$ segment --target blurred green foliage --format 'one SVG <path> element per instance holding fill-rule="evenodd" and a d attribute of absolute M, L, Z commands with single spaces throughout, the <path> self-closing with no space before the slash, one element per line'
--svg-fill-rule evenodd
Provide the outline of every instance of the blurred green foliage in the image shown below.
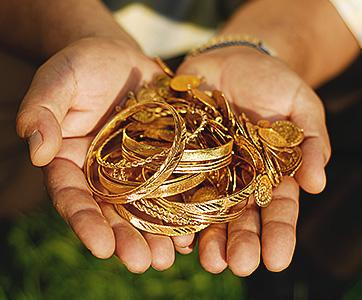
<path fill-rule="evenodd" d="M 83 246 L 67 226 L 51 208 L 20 218 L 8 226 L 1 238 L 2 248 L 0 261 L 2 269 L 0 273 L 0 299 L 22 300 L 59 299 L 105 299 L 133 299 L 161 300 L 166 299 L 205 299 L 209 300 L 218 299 L 245 299 L 245 289 L 242 280 L 227 271 L 218 276 L 207 273 L 200 267 L 196 253 L 184 256 L 178 254 L 175 265 L 169 270 L 161 272 L 150 269 L 143 275 L 130 274 L 117 258 L 102 260 L 93 257 Z"/>
<path fill-rule="evenodd" d="M 362 279 L 361 279 L 355 283 L 348 291 L 348 292 L 344 295 L 343 300 L 361 300 L 362 298 Z"/>
<path fill-rule="evenodd" d="M 83 299 L 90 300 L 127 299 L 164 300 L 168 299 L 183 300 L 246 299 L 246 288 L 243 280 L 235 276 L 228 270 L 219 275 L 213 275 L 204 271 L 199 265 L 196 249 L 192 254 L 184 256 L 177 254 L 176 263 L 172 268 L 161 273 L 150 268 L 145 274 L 139 275 L 130 273 L 116 257 L 106 260 L 101 260 L 94 257 L 82 245 L 69 228 L 52 208 L 48 206 L 40 211 L 25 215 L 12 222 L 1 221 L 0 226 L 0 300 L 34 300 Z M 344 296 L 342 300 L 360 300 L 362 293 L 362 280 L 356 282 Z"/>

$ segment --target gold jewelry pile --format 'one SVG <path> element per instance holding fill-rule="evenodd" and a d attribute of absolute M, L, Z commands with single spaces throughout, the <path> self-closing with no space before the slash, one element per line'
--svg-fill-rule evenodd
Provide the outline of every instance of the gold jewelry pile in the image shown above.
<path fill-rule="evenodd" d="M 197 232 L 211 224 L 229 222 L 239 217 L 245 208 L 250 196 L 254 195 L 256 203 L 262 207 L 268 206 L 272 198 L 272 189 L 280 183 L 282 176 L 293 176 L 302 163 L 302 153 L 298 145 L 303 141 L 303 131 L 290 121 L 259 121 L 257 125 L 252 124 L 244 114 L 236 118 L 222 92 L 215 90 L 211 92 L 198 89 L 203 80 L 195 76 L 183 75 L 174 77 L 169 69 L 163 65 L 166 74 L 158 76 L 153 82 L 145 85 L 135 94 L 130 92 L 123 108 L 118 108 L 116 114 L 94 139 L 87 154 L 84 170 L 89 187 L 98 200 L 113 203 L 118 213 L 136 227 L 147 232 L 171 236 L 182 235 Z"/>

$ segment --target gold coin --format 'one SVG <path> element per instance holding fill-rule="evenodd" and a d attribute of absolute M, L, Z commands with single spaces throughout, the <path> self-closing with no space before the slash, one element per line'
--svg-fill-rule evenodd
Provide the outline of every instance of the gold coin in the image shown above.
<path fill-rule="evenodd" d="M 248 134 L 251 139 L 256 146 L 260 146 L 258 136 L 256 127 L 251 123 L 247 121 L 246 123 L 245 121 L 245 126 Z"/>
<path fill-rule="evenodd" d="M 198 189 L 192 196 L 190 200 L 190 202 L 194 203 L 196 202 L 198 203 L 214 199 L 218 198 L 219 194 L 218 190 L 214 187 L 210 186 L 206 186 Z"/>
<path fill-rule="evenodd" d="M 194 75 L 179 75 L 171 79 L 170 83 L 170 87 L 175 91 L 181 92 L 185 92 L 189 90 L 189 89 L 196 88 L 201 85 L 201 78 L 198 77 Z"/>
<path fill-rule="evenodd" d="M 155 59 L 156 63 L 160 66 L 163 71 L 167 76 L 172 77 L 174 76 L 174 74 L 172 70 L 158 57 L 155 57 Z"/>
<path fill-rule="evenodd" d="M 302 164 L 302 152 L 300 148 L 299 147 L 295 147 L 289 152 L 286 151 L 278 152 L 276 156 L 276 159 L 278 159 L 281 173 L 285 176 L 293 176 Z"/>
<path fill-rule="evenodd" d="M 225 96 L 221 91 L 215 90 L 213 92 L 213 98 L 215 99 L 217 107 L 220 111 L 225 121 L 224 125 L 233 128 L 237 122 L 229 104 Z"/>
<path fill-rule="evenodd" d="M 153 85 L 155 87 L 153 87 L 157 92 L 158 95 L 164 98 L 168 98 L 170 95 L 170 89 L 169 87 L 171 78 L 168 76 L 164 75 L 160 75 L 155 78 L 155 81 Z"/>
<path fill-rule="evenodd" d="M 287 142 L 283 136 L 282 136 L 276 131 L 270 128 L 266 128 L 260 127 L 258 129 L 258 133 L 261 139 L 269 146 L 274 149 L 275 148 L 282 148 L 289 147 L 289 143 Z"/>
<path fill-rule="evenodd" d="M 285 139 L 288 145 L 287 147 L 294 147 L 300 144 L 303 140 L 304 139 L 304 135 L 303 130 L 298 127 L 293 123 L 289 121 L 281 120 L 282 121 L 277 121 L 272 124 L 271 128 L 281 136 Z"/>
<path fill-rule="evenodd" d="M 154 101 L 158 101 L 163 100 L 161 96 L 158 94 L 156 89 L 148 88 L 142 88 L 137 94 L 137 99 L 139 102 Z"/>
<path fill-rule="evenodd" d="M 259 120 L 257 123 L 258 126 L 261 127 L 265 128 L 269 128 L 271 124 L 270 123 L 268 120 Z"/>
<path fill-rule="evenodd" d="M 142 123 L 150 123 L 156 119 L 156 116 L 154 112 L 147 110 L 142 111 L 138 112 L 133 115 L 133 119 L 134 119 Z"/>
<path fill-rule="evenodd" d="M 213 98 L 209 96 L 205 93 L 195 88 L 194 88 L 190 90 L 192 91 L 191 92 L 194 97 L 205 105 L 207 106 L 211 106 L 211 108 L 215 109 L 216 107 L 216 103 Z"/>
<path fill-rule="evenodd" d="M 266 174 L 262 174 L 264 175 L 259 175 L 257 179 L 257 185 L 254 193 L 255 199 L 256 204 L 261 207 L 265 207 L 269 205 L 272 199 L 272 184 L 269 178 Z"/>

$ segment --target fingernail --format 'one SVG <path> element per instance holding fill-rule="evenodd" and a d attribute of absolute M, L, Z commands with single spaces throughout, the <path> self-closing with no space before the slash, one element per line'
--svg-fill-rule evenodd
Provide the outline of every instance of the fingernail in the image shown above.
<path fill-rule="evenodd" d="M 37 129 L 36 131 L 34 131 L 32 135 L 28 138 L 29 149 L 31 154 L 34 154 L 39 148 L 42 144 L 43 142 L 43 138 L 41 134 Z"/>

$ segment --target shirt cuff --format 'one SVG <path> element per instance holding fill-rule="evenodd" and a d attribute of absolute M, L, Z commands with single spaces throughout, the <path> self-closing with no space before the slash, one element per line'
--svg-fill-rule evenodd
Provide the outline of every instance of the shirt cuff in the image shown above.
<path fill-rule="evenodd" d="M 334 6 L 356 39 L 362 49 L 362 0 L 329 0 Z"/>

